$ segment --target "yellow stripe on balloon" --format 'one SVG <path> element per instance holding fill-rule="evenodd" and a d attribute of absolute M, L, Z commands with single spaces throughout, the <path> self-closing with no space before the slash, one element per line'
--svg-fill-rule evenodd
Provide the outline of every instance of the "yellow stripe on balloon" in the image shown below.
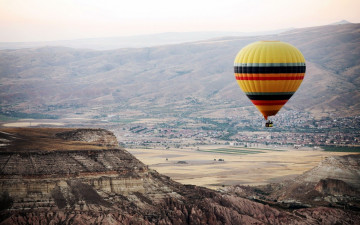
<path fill-rule="evenodd" d="M 258 41 L 260 42 L 255 42 L 246 46 L 240 51 L 235 59 L 235 63 L 301 63 L 306 61 L 303 56 L 299 50 L 290 44 L 278 41 Z"/>
<path fill-rule="evenodd" d="M 237 80 L 237 82 L 241 89 L 245 92 L 295 92 L 298 88 L 302 82 L 302 80 L 251 80 Z"/>

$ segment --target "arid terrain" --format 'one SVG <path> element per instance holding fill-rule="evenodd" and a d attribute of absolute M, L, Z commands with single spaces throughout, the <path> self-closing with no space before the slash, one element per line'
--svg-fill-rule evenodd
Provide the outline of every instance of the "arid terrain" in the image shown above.
<path fill-rule="evenodd" d="M 360 224 L 360 153 L 359 106 L 360 24 L 345 23 L 333 25 L 295 29 L 281 33 L 259 36 L 226 37 L 185 43 L 138 48 L 100 50 L 48 47 L 0 50 L 0 224 L 212 224 Z M 263 118 L 237 86 L 233 73 L 233 60 L 237 52 L 246 45 L 257 40 L 281 40 L 297 46 L 304 54 L 306 61 L 306 74 L 302 85 L 293 97 L 274 118 L 274 127 L 265 129 Z"/>
<path fill-rule="evenodd" d="M 360 37 L 360 24 L 345 23 L 290 30 L 276 34 L 257 36 L 232 36 L 184 43 L 138 48 L 102 50 L 80 49 L 50 46 L 19 49 L 0 49 L 0 127 L 62 127 L 103 128 L 113 132 L 123 147 L 130 148 L 187 148 L 192 145 L 195 149 L 204 145 L 218 145 L 217 149 L 230 142 L 244 146 L 248 143 L 287 147 L 296 146 L 353 148 L 352 152 L 360 152 L 359 107 L 359 91 Z M 233 62 L 236 53 L 247 44 L 259 40 L 280 40 L 292 44 L 301 50 L 306 60 L 306 74 L 302 84 L 297 92 L 273 119 L 274 127 L 270 130 L 265 128 L 263 118 L 238 86 L 234 77 Z M 217 185 L 227 184 L 226 180 L 220 179 L 211 184 Z M 265 182 L 259 178 L 258 183 Z"/>
<path fill-rule="evenodd" d="M 211 152 L 212 149 L 232 149 L 228 146 L 205 146 L 200 148 L 200 152 L 194 149 L 172 149 L 168 150 L 160 149 L 128 149 L 128 151 L 152 169 L 156 170 L 160 173 L 169 176 L 173 179 L 183 184 L 189 184 L 203 186 L 214 189 L 224 186 L 233 185 L 260 185 L 283 181 L 286 179 L 293 178 L 314 167 L 321 161 L 328 157 L 346 155 L 350 153 L 344 152 L 327 152 L 310 148 L 296 149 L 292 148 L 284 149 L 271 149 L 241 148 L 244 154 L 223 154 Z M 257 154 L 256 151 L 263 151 Z"/>
<path fill-rule="evenodd" d="M 307 111 L 317 117 L 330 116 L 355 116 L 359 114 L 359 79 L 358 74 L 359 68 L 360 24 L 341 24 L 297 29 L 274 35 L 243 37 L 228 37 L 178 44 L 158 46 L 146 48 L 132 48 L 101 51 L 60 47 L 48 47 L 0 50 L 0 103 L 1 115 L 17 117 L 56 118 L 68 118 L 77 117 L 105 119 L 111 114 L 124 118 L 193 117 L 212 115 L 224 117 L 222 109 L 236 108 L 240 112 L 245 112 L 244 107 L 252 105 L 236 84 L 233 73 L 233 63 L 236 53 L 247 44 L 260 40 L 280 40 L 296 46 L 303 52 L 307 64 L 306 74 L 302 85 L 286 106 L 292 110 Z"/>
<path fill-rule="evenodd" d="M 312 169 L 298 176 L 274 185 L 269 185 L 252 187 L 239 185 L 224 187 L 221 192 L 193 185 L 183 185 L 155 171 L 118 146 L 115 136 L 109 131 L 102 129 L 50 128 L 6 128 L 0 130 L 0 160 L 2 166 L 0 176 L 0 224 L 172 224 L 356 224 L 360 221 L 358 192 L 360 159 L 359 155 L 337 156 L 329 157 Z M 225 163 L 232 160 L 224 157 Z M 177 157 L 168 154 L 169 159 Z M 304 196 L 300 190 L 304 190 Z"/>

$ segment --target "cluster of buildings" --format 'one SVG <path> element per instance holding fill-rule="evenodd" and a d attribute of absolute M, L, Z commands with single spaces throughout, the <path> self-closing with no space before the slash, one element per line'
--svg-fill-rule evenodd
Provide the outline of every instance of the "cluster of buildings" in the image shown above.
<path fill-rule="evenodd" d="M 263 124 L 263 120 L 247 118 L 237 118 L 226 119 L 227 123 L 222 119 L 194 119 L 193 121 L 181 122 L 175 122 L 154 124 L 138 123 L 130 123 L 120 128 L 113 127 L 111 130 L 117 135 L 119 141 L 127 147 L 139 146 L 146 147 L 161 147 L 165 148 L 174 147 L 185 147 L 209 144 L 219 144 L 256 143 L 265 145 L 308 146 L 360 146 L 360 117 L 328 118 L 324 118 L 320 120 L 316 120 L 308 115 L 304 115 L 298 112 L 287 112 L 279 115 L 274 121 L 275 127 L 271 128 L 265 128 Z"/>
<path fill-rule="evenodd" d="M 305 146 L 327 146 L 325 145 L 334 146 L 360 146 L 359 134 L 356 135 L 352 133 L 326 132 L 328 133 L 306 133 L 282 132 L 260 133 L 261 134 L 253 133 L 249 133 L 243 132 L 235 135 L 234 139 L 241 142 L 259 143 L 269 145 L 282 145 Z"/>

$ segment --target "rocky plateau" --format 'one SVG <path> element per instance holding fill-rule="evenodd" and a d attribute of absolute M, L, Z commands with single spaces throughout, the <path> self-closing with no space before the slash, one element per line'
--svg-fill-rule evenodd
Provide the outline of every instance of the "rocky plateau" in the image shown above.
<path fill-rule="evenodd" d="M 0 224 L 358 224 L 360 220 L 359 203 L 359 172 L 360 158 L 358 154 L 342 157 L 328 158 L 318 166 L 295 179 L 283 183 L 257 187 L 233 186 L 217 191 L 191 185 L 183 185 L 149 168 L 125 150 L 119 147 L 116 138 L 110 131 L 99 129 L 50 128 L 8 128 L 0 130 Z"/>

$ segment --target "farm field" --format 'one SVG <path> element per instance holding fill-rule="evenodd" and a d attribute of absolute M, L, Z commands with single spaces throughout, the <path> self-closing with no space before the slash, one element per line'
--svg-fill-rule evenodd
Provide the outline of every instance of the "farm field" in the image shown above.
<path fill-rule="evenodd" d="M 337 155 L 357 154 L 359 153 L 339 152 L 330 152 L 321 150 L 299 149 L 277 149 L 255 148 L 249 148 L 222 146 L 204 146 L 197 150 L 191 149 L 126 149 L 140 160 L 151 168 L 183 184 L 190 184 L 204 186 L 209 188 L 216 189 L 225 185 L 259 185 L 277 182 L 294 177 L 318 165 L 319 162 L 327 157 Z"/>

